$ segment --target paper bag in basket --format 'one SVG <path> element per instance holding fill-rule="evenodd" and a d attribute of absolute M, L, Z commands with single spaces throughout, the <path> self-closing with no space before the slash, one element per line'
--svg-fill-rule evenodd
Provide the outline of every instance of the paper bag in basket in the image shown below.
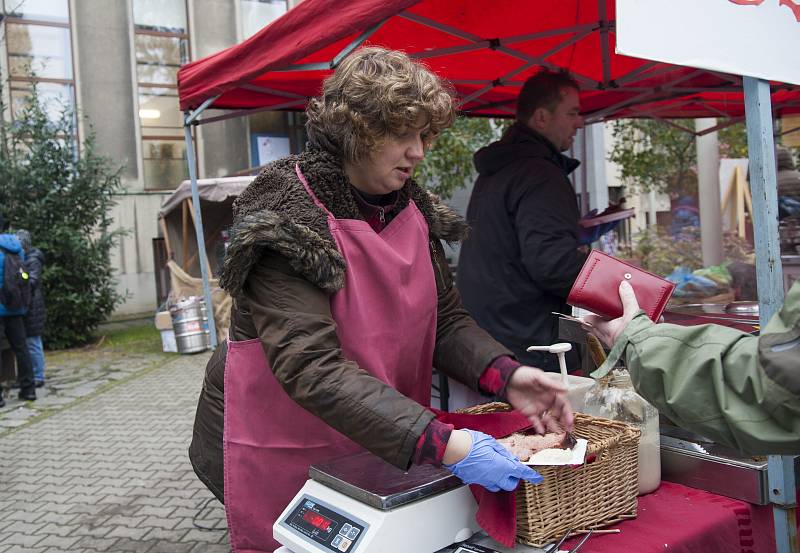
<path fill-rule="evenodd" d="M 568 295 L 566 303 L 612 319 L 622 316 L 623 310 L 618 291 L 621 280 L 627 280 L 633 288 L 640 307 L 652 321 L 657 322 L 674 290 L 675 284 L 649 272 L 606 254 L 593 250 L 587 259 Z"/>

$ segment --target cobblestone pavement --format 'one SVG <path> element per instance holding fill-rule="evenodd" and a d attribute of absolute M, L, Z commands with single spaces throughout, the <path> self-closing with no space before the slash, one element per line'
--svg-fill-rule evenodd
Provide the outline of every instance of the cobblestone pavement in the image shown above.
<path fill-rule="evenodd" d="M 124 380 L 22 427 L 0 435 L 0 553 L 23 552 L 30 553 L 72 551 L 155 552 L 225 552 L 229 550 L 224 511 L 194 475 L 186 455 L 196 403 L 208 354 L 165 358 L 160 367 L 148 370 L 143 360 L 134 358 L 121 369 Z"/>
<path fill-rule="evenodd" d="M 37 401 L 31 402 L 17 400 L 18 389 L 9 389 L 11 382 L 5 382 L 4 395 L 7 405 L 0 409 L 0 437 L 12 429 L 49 415 L 108 388 L 145 370 L 161 365 L 178 356 L 147 348 L 133 352 L 131 347 L 88 347 L 54 352 L 46 351 L 46 386 L 37 389 Z"/>

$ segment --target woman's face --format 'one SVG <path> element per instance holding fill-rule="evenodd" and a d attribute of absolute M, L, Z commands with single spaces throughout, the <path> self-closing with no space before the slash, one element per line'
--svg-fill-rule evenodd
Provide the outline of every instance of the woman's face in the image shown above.
<path fill-rule="evenodd" d="M 400 189 L 411 176 L 416 166 L 424 157 L 424 148 L 429 129 L 429 125 L 425 116 L 420 116 L 414 124 L 407 127 L 398 134 L 391 134 L 385 137 L 380 146 L 374 151 L 370 157 L 355 164 L 345 163 L 345 171 L 354 187 L 367 194 L 383 195 Z"/>

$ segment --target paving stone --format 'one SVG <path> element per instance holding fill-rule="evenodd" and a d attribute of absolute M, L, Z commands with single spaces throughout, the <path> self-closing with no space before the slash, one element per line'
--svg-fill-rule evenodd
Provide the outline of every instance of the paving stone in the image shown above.
<path fill-rule="evenodd" d="M 4 427 L 10 429 L 17 428 L 25 425 L 28 423 L 28 419 L 8 419 L 4 418 L 0 420 L 0 427 Z"/>
<path fill-rule="evenodd" d="M 160 553 L 161 544 L 157 542 L 150 540 L 119 538 L 114 545 L 114 552 L 135 553 L 144 553 L 149 552 L 156 553 Z"/>
<path fill-rule="evenodd" d="M 76 504 L 71 506 L 68 511 L 69 513 L 82 514 L 90 514 L 95 515 L 102 512 L 105 506 L 103 505 L 93 503 L 91 504 Z"/>
<path fill-rule="evenodd" d="M 41 541 L 37 543 L 37 546 L 42 547 L 50 547 L 58 549 L 62 551 L 68 549 L 77 542 L 81 538 L 77 537 L 49 535 Z"/>
<path fill-rule="evenodd" d="M 72 513 L 76 505 L 71 503 L 59 504 L 51 504 L 47 503 L 49 504 L 45 504 L 37 510 L 40 511 L 65 514 L 66 513 Z"/>
<path fill-rule="evenodd" d="M 181 543 L 163 542 L 159 542 L 158 547 L 159 553 L 189 553 L 193 549 L 196 544 L 192 543 Z"/>
<path fill-rule="evenodd" d="M 36 535 L 32 535 L 24 533 L 4 533 L 3 540 L 3 544 L 11 546 L 14 545 L 22 546 L 25 548 L 30 548 L 43 539 L 43 535 L 40 534 Z"/>
<path fill-rule="evenodd" d="M 141 508 L 141 506 L 132 504 L 109 504 L 100 512 L 103 514 L 113 516 L 122 516 L 129 517 L 135 515 Z"/>
<path fill-rule="evenodd" d="M 0 492 L 0 553 L 7 553 L 11 548 L 28 553 L 119 551 L 125 553 L 229 551 L 223 507 L 216 502 L 206 506 L 205 502 L 211 495 L 193 473 L 186 452 L 191 436 L 194 413 L 207 357 L 176 357 L 158 369 L 140 374 L 67 409 L 56 408 L 56 412 L 8 435 L 0 426 L 0 468 L 3 488 Z M 63 373 L 61 382 L 48 378 L 48 398 L 63 398 L 95 388 L 108 381 L 109 368 L 128 375 L 152 365 L 152 359 L 144 358 L 121 362 L 109 356 L 82 365 L 77 353 L 67 360 L 73 366 Z M 203 531 L 196 528 L 191 520 L 200 515 L 204 524 L 221 526 L 220 531 Z M 80 375 L 90 371 L 106 376 L 82 382 Z M 7 416 L 0 410 L 0 424 Z"/>
<path fill-rule="evenodd" d="M 38 515 L 37 522 L 50 523 L 54 523 L 58 525 L 62 525 L 66 524 L 75 519 L 77 515 L 71 514 L 64 514 L 48 512 L 41 513 L 37 513 Z"/>
<path fill-rule="evenodd" d="M 72 535 L 83 527 L 78 524 L 48 523 L 39 531 L 43 534 L 49 534 L 61 536 L 67 536 Z"/>
<path fill-rule="evenodd" d="M 15 509 L 3 514 L 3 519 L 11 521 L 19 521 L 31 523 L 35 522 L 39 519 L 39 515 L 37 513 L 33 512 L 18 510 Z"/>
<path fill-rule="evenodd" d="M 110 518 L 108 515 L 100 514 L 80 514 L 70 523 L 77 524 L 83 527 L 96 527 L 101 526 Z"/>
<path fill-rule="evenodd" d="M 227 536 L 223 532 L 215 531 L 207 531 L 196 529 L 192 529 L 187 532 L 181 540 L 185 542 L 197 542 L 218 543 Z"/>
<path fill-rule="evenodd" d="M 144 506 L 136 513 L 141 516 L 150 516 L 167 518 L 175 510 L 174 506 L 157 507 L 149 506 Z"/>
<path fill-rule="evenodd" d="M 181 529 L 172 529 L 152 528 L 147 533 L 144 538 L 158 541 L 181 542 L 183 536 L 187 533 L 188 529 L 185 528 Z"/>
<path fill-rule="evenodd" d="M 226 542 L 219 544 L 207 544 L 199 543 L 192 549 L 190 553 L 230 553 L 230 545 Z"/>
<path fill-rule="evenodd" d="M 15 533 L 20 533 L 32 535 L 38 534 L 41 529 L 47 524 L 45 523 L 31 523 L 20 521 L 15 521 L 3 530 L 4 532 Z"/>
<path fill-rule="evenodd" d="M 73 550 L 82 551 L 88 550 L 107 551 L 114 551 L 114 545 L 117 539 L 109 539 L 87 536 L 83 536 L 73 545 Z"/>
<path fill-rule="evenodd" d="M 167 529 L 171 529 L 175 528 L 179 521 L 178 519 L 165 519 L 157 517 L 151 516 L 148 517 L 141 523 L 143 527 L 153 527 Z"/>
<path fill-rule="evenodd" d="M 159 507 L 164 505 L 169 502 L 169 498 L 165 497 L 161 498 L 142 496 L 137 496 L 132 502 L 132 504 L 144 506 L 150 506 Z"/>
<path fill-rule="evenodd" d="M 79 532 L 75 535 L 78 535 L 95 538 L 105 538 L 113 529 L 109 526 L 102 525 L 104 526 L 81 526 Z"/>
<path fill-rule="evenodd" d="M 150 530 L 150 528 L 135 528 L 124 526 L 116 526 L 105 536 L 109 538 L 115 537 L 120 538 L 128 538 L 132 540 L 142 540 Z"/>

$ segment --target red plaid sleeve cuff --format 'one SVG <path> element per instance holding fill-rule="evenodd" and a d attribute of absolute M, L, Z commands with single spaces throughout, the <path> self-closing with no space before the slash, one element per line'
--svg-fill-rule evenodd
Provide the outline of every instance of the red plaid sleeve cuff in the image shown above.
<path fill-rule="evenodd" d="M 440 465 L 449 439 L 454 427 L 452 424 L 446 424 L 434 419 L 430 423 L 420 437 L 417 442 L 412 464 L 429 464 Z"/>
<path fill-rule="evenodd" d="M 509 356 L 500 356 L 492 361 L 492 362 L 486 369 L 479 380 L 479 386 L 482 392 L 488 395 L 493 395 L 503 397 L 507 383 L 513 373 L 522 364 Z"/>

